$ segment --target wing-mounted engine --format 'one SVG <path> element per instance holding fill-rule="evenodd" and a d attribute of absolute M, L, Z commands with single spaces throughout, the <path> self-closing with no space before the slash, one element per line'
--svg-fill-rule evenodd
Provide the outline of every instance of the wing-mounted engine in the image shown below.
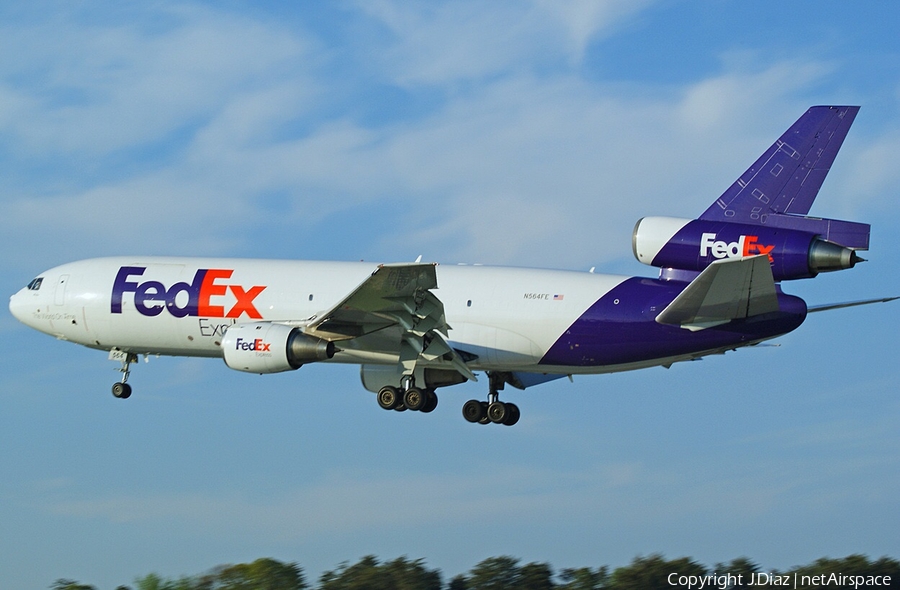
<path fill-rule="evenodd" d="M 856 249 L 868 249 L 869 225 L 841 221 L 798 217 L 793 219 L 800 229 L 704 220 L 691 220 L 663 217 L 647 217 L 637 221 L 632 238 L 634 255 L 641 262 L 655 267 L 694 271 L 701 271 L 717 260 L 767 255 L 776 281 L 815 277 L 818 273 L 848 269 L 863 260 L 856 253 Z M 844 228 L 847 235 L 839 236 L 835 230 L 833 237 L 842 239 L 846 244 L 826 239 L 817 229 L 827 231 L 829 227 Z"/>
<path fill-rule="evenodd" d="M 255 322 L 234 325 L 228 328 L 222 341 L 225 363 L 232 369 L 253 373 L 274 373 L 298 369 L 303 364 L 330 359 L 334 356 L 336 350 L 333 342 L 305 334 L 299 328 L 272 322 Z"/>

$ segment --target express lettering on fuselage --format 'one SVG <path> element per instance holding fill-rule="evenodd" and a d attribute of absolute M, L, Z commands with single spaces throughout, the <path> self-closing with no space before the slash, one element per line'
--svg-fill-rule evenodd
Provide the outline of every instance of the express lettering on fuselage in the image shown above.
<path fill-rule="evenodd" d="M 253 319 L 263 319 L 254 304 L 254 299 L 267 287 L 258 285 L 247 289 L 240 285 L 220 283 L 230 278 L 234 271 L 230 269 L 198 269 L 191 283 L 179 282 L 167 287 L 159 281 L 149 280 L 140 283 L 129 278 L 144 275 L 147 267 L 131 266 L 124 266 L 119 269 L 113 285 L 111 300 L 111 313 L 121 314 L 124 293 L 133 293 L 134 308 L 141 314 L 150 317 L 159 315 L 165 309 L 175 317 L 239 318 L 244 314 Z M 230 291 L 236 300 L 227 313 L 219 298 L 224 296 Z M 181 298 L 184 306 L 179 306 L 177 299 L 181 293 L 187 293 L 187 299 Z"/>

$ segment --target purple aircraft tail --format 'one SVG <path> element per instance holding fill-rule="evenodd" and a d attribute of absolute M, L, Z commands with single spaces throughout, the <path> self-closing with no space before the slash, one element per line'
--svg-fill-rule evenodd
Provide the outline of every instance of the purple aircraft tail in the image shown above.
<path fill-rule="evenodd" d="M 700 216 L 701 220 L 720 221 L 800 230 L 817 234 L 826 240 L 852 249 L 868 249 L 869 225 L 851 222 L 803 217 L 807 215 L 859 110 L 859 106 L 814 106 L 802 116 Z"/>
<path fill-rule="evenodd" d="M 870 228 L 868 224 L 806 216 L 810 209 L 859 109 L 854 106 L 817 106 L 811 108 L 801 117 L 696 220 L 653 217 L 641 219 L 633 232 L 633 249 L 638 261 L 664 269 L 695 272 L 702 271 L 718 260 L 767 254 L 775 281 L 814 277 L 820 272 L 849 269 L 861 260 L 855 251 L 868 249 Z"/>

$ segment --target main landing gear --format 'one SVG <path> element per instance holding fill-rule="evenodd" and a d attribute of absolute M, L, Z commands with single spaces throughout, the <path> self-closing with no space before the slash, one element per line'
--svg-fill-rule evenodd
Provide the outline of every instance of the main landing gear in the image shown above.
<path fill-rule="evenodd" d="M 499 390 L 503 389 L 505 382 L 500 374 L 488 373 L 490 388 L 488 396 L 488 401 L 470 400 L 463 405 L 462 412 L 464 418 L 470 422 L 484 424 L 493 423 L 511 426 L 517 423 L 520 417 L 520 410 L 515 404 L 500 402 L 499 397 Z"/>
<path fill-rule="evenodd" d="M 405 376 L 401 388 L 394 387 L 389 385 L 381 388 L 377 394 L 377 400 L 380 407 L 387 410 L 406 411 L 404 410 L 420 411 L 424 413 L 430 413 L 437 407 L 438 399 L 433 389 L 427 388 L 423 389 L 415 386 L 415 379 L 411 376 Z"/>
<path fill-rule="evenodd" d="M 122 368 L 120 370 L 123 374 L 122 382 L 113 383 L 112 390 L 113 396 L 120 399 L 126 399 L 130 397 L 132 392 L 132 387 L 126 382 L 130 374 L 130 366 L 132 362 L 137 362 L 138 358 L 136 354 L 130 353 L 122 353 L 122 358 L 120 359 L 122 363 Z"/>

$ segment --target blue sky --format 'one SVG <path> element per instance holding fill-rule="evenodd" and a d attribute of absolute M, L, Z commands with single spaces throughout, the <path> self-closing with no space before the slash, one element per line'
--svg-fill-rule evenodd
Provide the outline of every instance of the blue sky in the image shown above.
<path fill-rule="evenodd" d="M 645 215 L 694 216 L 702 211 L 811 104 L 859 104 L 863 107 L 811 213 L 873 223 L 870 263 L 785 287 L 813 304 L 900 294 L 896 187 L 900 178 L 900 10 L 891 3 L 856 11 L 843 2 L 610 1 L 606 2 L 382 2 L 220 3 L 2 3 L 0 22 L 0 286 L 10 295 L 45 268 L 80 258 L 131 253 L 386 261 L 427 260 L 580 269 L 653 276 L 630 255 L 633 222 Z M 135 396 L 123 403 L 108 394 L 116 368 L 103 354 L 52 340 L 0 314 L 5 350 L 0 361 L 0 578 L 3 587 L 43 588 L 62 576 L 110 588 L 152 571 L 171 577 L 265 556 L 301 563 L 309 577 L 364 555 L 423 557 L 449 577 L 500 553 L 562 567 L 624 565 L 637 555 L 691 556 L 709 565 L 744 555 L 771 569 L 854 552 L 900 557 L 896 334 L 900 306 L 893 304 L 814 315 L 779 344 L 664 369 L 560 381 L 509 395 L 524 412 L 516 428 L 476 428 L 461 419 L 461 403 L 484 394 L 484 382 L 445 390 L 433 415 L 385 414 L 362 388 L 354 367 L 309 366 L 289 375 L 250 376 L 230 371 L 220 361 L 162 358 L 134 368 Z"/>

